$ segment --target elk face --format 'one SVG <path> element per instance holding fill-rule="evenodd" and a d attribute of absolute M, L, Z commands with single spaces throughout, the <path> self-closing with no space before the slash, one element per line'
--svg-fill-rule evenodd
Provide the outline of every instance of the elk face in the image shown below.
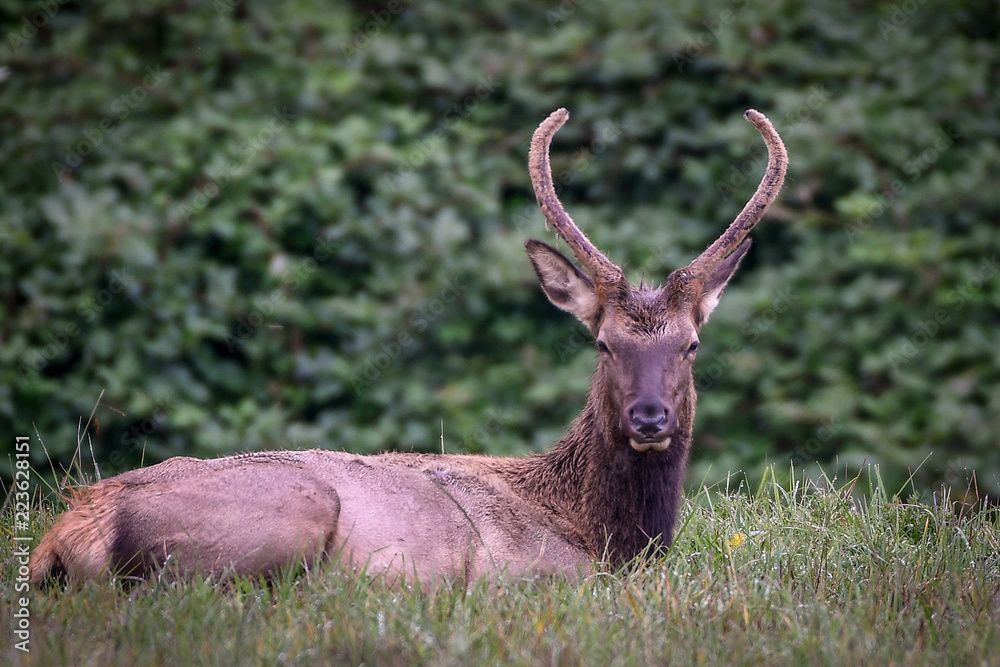
<path fill-rule="evenodd" d="M 744 115 L 761 133 L 769 150 L 768 168 L 753 197 L 721 236 L 687 266 L 672 272 L 664 288 L 630 287 L 621 269 L 598 250 L 565 212 L 555 193 L 548 153 L 552 137 L 570 116 L 565 109 L 558 109 L 542 122 L 533 135 L 528 165 L 534 189 L 545 217 L 582 265 L 583 272 L 552 246 L 530 239 L 525 247 L 547 297 L 558 307 L 577 316 L 594 334 L 600 357 L 594 384 L 620 416 L 620 430 L 635 451 L 665 452 L 678 437 L 690 438 L 695 402 L 692 365 L 697 352 L 699 332 L 751 244 L 748 235 L 777 196 L 787 168 L 785 146 L 766 117 L 751 109 Z"/>
<path fill-rule="evenodd" d="M 702 286 L 684 278 L 683 272 L 675 272 L 664 289 L 632 288 L 623 282 L 611 295 L 599 296 L 591 280 L 555 249 L 539 241 L 528 240 L 526 248 L 544 291 L 554 305 L 573 314 L 593 332 L 599 354 L 596 386 L 604 393 L 612 408 L 620 413 L 619 428 L 633 449 L 640 452 L 667 450 L 676 438 L 689 436 L 695 396 L 693 385 L 693 363 L 697 354 L 699 329 L 718 302 L 722 292 L 749 246 L 747 243 L 718 267 Z"/>

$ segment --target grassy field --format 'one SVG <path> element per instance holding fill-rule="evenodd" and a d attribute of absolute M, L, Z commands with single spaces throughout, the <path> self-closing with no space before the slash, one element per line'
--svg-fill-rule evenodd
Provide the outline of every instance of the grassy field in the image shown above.
<path fill-rule="evenodd" d="M 30 654 L 14 650 L 15 567 L 11 549 L 12 515 L 4 516 L 1 658 L 5 662 L 43 665 L 228 664 L 658 664 L 996 664 L 1000 656 L 1000 511 L 977 511 L 939 497 L 926 503 L 900 501 L 883 490 L 872 470 L 860 479 L 814 483 L 800 480 L 790 489 L 768 477 L 755 489 L 707 489 L 686 501 L 681 532 L 669 555 L 622 572 L 594 574 L 584 581 L 502 579 L 428 590 L 396 588 L 346 575 L 333 566 L 322 572 L 291 574 L 269 585 L 243 580 L 224 586 L 203 579 L 182 583 L 151 582 L 128 590 L 108 584 L 30 592 Z M 41 507 L 31 528 L 38 536 L 53 521 L 52 513 Z M 871 494 L 862 502 L 853 497 L 862 485 Z"/>

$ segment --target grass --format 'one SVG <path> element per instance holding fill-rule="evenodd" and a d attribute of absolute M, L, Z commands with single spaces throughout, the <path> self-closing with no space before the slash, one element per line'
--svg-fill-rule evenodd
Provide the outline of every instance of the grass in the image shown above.
<path fill-rule="evenodd" d="M 668 555 L 618 573 L 598 573 L 578 583 L 557 579 L 502 579 L 477 582 L 467 589 L 458 583 L 431 591 L 395 588 L 329 568 L 321 572 L 291 573 L 268 585 L 244 579 L 223 586 L 204 579 L 175 583 L 152 582 L 126 590 L 108 583 L 30 592 L 31 653 L 26 655 L 12 648 L 13 565 L 10 538 L 0 546 L 3 587 L 0 658 L 37 665 L 236 664 L 642 664 L 994 664 L 1000 655 L 1000 510 L 974 510 L 946 499 L 928 503 L 902 502 L 885 492 L 875 474 L 867 501 L 852 497 L 857 478 L 842 486 L 827 480 L 815 483 L 798 476 L 790 489 L 769 475 L 754 491 L 705 490 L 686 501 L 680 534 Z M 31 530 L 39 537 L 54 518 L 49 505 L 37 506 Z M 8 539 L 12 530 L 12 516 L 4 515 L 0 528 Z"/>

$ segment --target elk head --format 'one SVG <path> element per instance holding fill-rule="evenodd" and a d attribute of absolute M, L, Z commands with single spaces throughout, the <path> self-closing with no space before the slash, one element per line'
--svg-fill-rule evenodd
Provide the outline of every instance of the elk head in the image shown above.
<path fill-rule="evenodd" d="M 526 241 L 526 249 L 546 295 L 554 305 L 576 316 L 593 333 L 600 354 L 591 392 L 608 415 L 609 439 L 649 455 L 680 449 L 679 455 L 685 456 L 693 424 L 695 401 L 692 365 L 698 348 L 698 335 L 751 244 L 748 235 L 778 194 L 788 165 L 784 145 L 768 119 L 756 110 L 748 110 L 744 116 L 761 132 L 769 150 L 767 170 L 753 197 L 723 234 L 690 264 L 671 273 L 664 287 L 630 286 L 621 269 L 596 248 L 564 210 L 554 190 L 549 157 L 551 138 L 570 116 L 566 109 L 558 109 L 539 125 L 531 141 L 529 167 L 535 194 L 547 220 L 583 267 L 583 272 L 555 248 L 534 239 Z"/>

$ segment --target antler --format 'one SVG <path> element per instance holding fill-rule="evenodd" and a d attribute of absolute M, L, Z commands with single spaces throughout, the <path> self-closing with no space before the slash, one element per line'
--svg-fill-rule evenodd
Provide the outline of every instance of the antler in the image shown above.
<path fill-rule="evenodd" d="M 529 171 L 537 200 L 547 220 L 566 243 L 598 286 L 610 286 L 625 282 L 624 274 L 621 269 L 598 250 L 567 214 L 555 193 L 549 157 L 549 150 L 552 138 L 569 118 L 569 111 L 560 107 L 538 126 L 532 138 L 529 156 Z"/>
<path fill-rule="evenodd" d="M 759 130 L 768 148 L 769 158 L 766 171 L 755 193 L 725 232 L 687 267 L 693 275 L 707 275 L 740 245 L 760 220 L 768 208 L 776 198 L 782 186 L 788 163 L 787 153 L 784 144 L 771 123 L 765 116 L 756 110 L 750 109 L 745 112 L 745 118 Z"/>

